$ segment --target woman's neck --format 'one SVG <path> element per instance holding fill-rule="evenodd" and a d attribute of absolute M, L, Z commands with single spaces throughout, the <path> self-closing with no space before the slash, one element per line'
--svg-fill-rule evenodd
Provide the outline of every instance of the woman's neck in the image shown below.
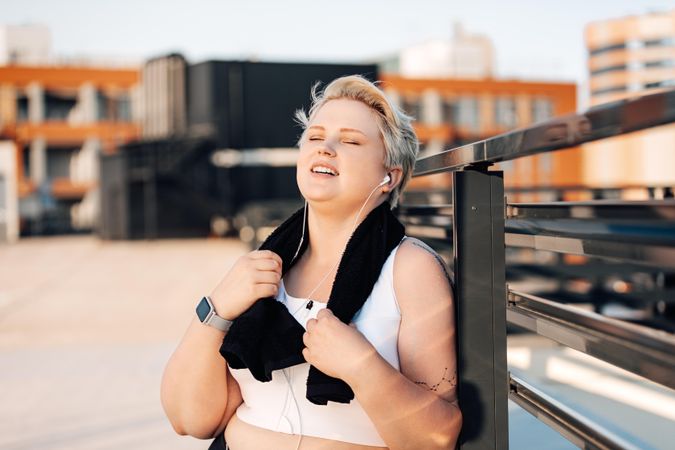
<path fill-rule="evenodd" d="M 340 259 L 348 241 L 355 229 L 379 203 L 376 205 L 366 205 L 360 213 L 355 225 L 355 220 L 360 208 L 348 211 L 317 207 L 310 207 L 308 212 L 309 216 L 308 224 L 309 230 L 309 245 L 305 256 L 314 265 L 326 267 L 331 267 Z"/>

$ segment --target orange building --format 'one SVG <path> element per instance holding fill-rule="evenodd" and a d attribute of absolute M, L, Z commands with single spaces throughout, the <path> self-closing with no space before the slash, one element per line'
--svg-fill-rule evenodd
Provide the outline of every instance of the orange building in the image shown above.
<path fill-rule="evenodd" d="M 431 154 L 467 143 L 494 136 L 498 134 L 557 116 L 576 112 L 576 85 L 572 83 L 527 82 L 490 79 L 475 80 L 463 79 L 412 79 L 389 75 L 382 75 L 383 87 L 388 96 L 398 103 L 408 113 L 416 118 L 415 128 L 421 143 L 421 156 Z M 506 187 L 557 186 L 579 184 L 581 174 L 579 148 L 564 151 L 533 156 L 499 164 L 505 175 Z M 412 180 L 411 189 L 427 187 L 447 187 L 450 178 L 449 174 L 440 174 Z"/>
<path fill-rule="evenodd" d="M 98 179 L 98 156 L 100 152 L 113 151 L 120 144 L 136 139 L 140 134 L 139 127 L 132 118 L 132 99 L 139 85 L 139 70 L 63 67 L 10 66 L 0 66 L 0 137 L 6 149 L 8 142 L 13 144 L 16 162 L 15 174 L 20 207 L 24 221 L 38 221 L 50 210 L 59 232 L 65 229 L 92 229 L 97 219 L 99 206 L 96 191 Z M 45 207 L 45 194 L 49 198 L 50 208 Z"/>
<path fill-rule="evenodd" d="M 675 9 L 668 12 L 657 12 L 590 23 L 585 29 L 585 39 L 589 56 L 588 67 L 590 78 L 590 100 L 592 105 L 675 88 Z M 675 126 L 673 124 L 584 145 L 584 182 L 596 187 L 644 185 L 656 187 L 663 186 L 673 186 L 675 179 L 672 169 L 675 165 Z M 644 190 L 639 190 L 633 195 L 644 196 Z M 634 194 L 627 191 L 629 197 Z"/>

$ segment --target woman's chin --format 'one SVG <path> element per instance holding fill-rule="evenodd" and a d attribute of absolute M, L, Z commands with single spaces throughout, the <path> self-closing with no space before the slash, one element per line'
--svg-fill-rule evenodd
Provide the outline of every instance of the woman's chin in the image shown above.
<path fill-rule="evenodd" d="M 331 203 L 339 201 L 337 197 L 333 195 L 321 194 L 308 194 L 303 196 L 308 202 L 317 204 L 322 203 Z"/>
<path fill-rule="evenodd" d="M 302 195 L 307 201 L 311 201 L 322 202 L 334 200 L 340 197 L 334 189 L 328 189 L 323 186 L 319 186 L 305 185 L 299 189 Z"/>

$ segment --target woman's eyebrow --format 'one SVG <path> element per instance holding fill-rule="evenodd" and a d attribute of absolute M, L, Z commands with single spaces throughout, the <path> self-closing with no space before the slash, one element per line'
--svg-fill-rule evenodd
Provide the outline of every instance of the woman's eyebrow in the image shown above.
<path fill-rule="evenodd" d="M 366 137 L 368 136 L 363 132 L 357 129 L 351 128 L 341 128 L 340 131 L 355 132 L 359 133 Z"/>
<path fill-rule="evenodd" d="M 360 130 L 353 128 L 340 128 L 341 133 L 342 132 L 355 132 L 361 134 L 366 137 L 368 136 L 365 133 Z M 324 127 L 319 125 L 313 125 L 308 128 L 309 129 L 317 129 L 322 131 L 326 131 Z"/>

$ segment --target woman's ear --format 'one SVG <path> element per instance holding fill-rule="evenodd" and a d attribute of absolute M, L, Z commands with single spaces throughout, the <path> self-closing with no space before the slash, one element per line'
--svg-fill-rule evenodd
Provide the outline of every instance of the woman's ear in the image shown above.
<path fill-rule="evenodd" d="M 399 185 L 402 180 L 402 169 L 397 167 L 394 168 L 390 169 L 389 168 L 387 173 L 391 178 L 389 182 L 385 187 L 387 193 L 393 190 Z"/>

